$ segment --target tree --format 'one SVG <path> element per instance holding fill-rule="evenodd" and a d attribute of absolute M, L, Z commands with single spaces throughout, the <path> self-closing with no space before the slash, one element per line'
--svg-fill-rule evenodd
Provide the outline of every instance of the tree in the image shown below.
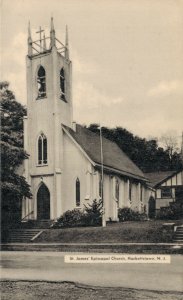
<path fill-rule="evenodd" d="M 28 184 L 23 176 L 19 174 L 18 169 L 22 164 L 24 159 L 28 159 L 28 154 L 24 151 L 23 146 L 23 118 L 26 114 L 26 109 L 19 103 L 15 99 L 13 92 L 8 89 L 9 85 L 8 82 L 1 82 L 0 85 L 1 119 L 1 182 L 2 204 L 2 221 L 3 225 L 16 221 L 19 215 L 20 219 L 20 205 L 23 197 L 31 198 L 30 188 Z"/>
<path fill-rule="evenodd" d="M 170 155 L 169 150 L 163 148 L 158 145 L 157 139 L 153 139 L 149 140 L 134 135 L 130 132 L 124 128 L 120 127 L 112 128 L 102 127 L 102 135 L 106 138 L 117 144 L 129 157 L 143 172 L 167 171 L 168 170 L 179 170 L 182 166 L 181 155 L 174 150 L 170 161 Z M 90 124 L 87 128 L 93 132 L 98 134 L 100 133 L 98 124 Z"/>
<path fill-rule="evenodd" d="M 159 140 L 162 144 L 166 152 L 168 153 L 171 166 L 173 164 L 173 160 L 174 156 L 177 156 L 178 152 L 180 152 L 179 150 L 177 137 L 173 131 L 170 131 L 161 136 L 161 138 Z"/>
<path fill-rule="evenodd" d="M 84 205 L 85 215 L 85 219 L 86 225 L 92 226 L 101 225 L 102 221 L 103 209 L 103 202 L 101 198 L 98 202 L 95 198 L 91 204 Z"/>

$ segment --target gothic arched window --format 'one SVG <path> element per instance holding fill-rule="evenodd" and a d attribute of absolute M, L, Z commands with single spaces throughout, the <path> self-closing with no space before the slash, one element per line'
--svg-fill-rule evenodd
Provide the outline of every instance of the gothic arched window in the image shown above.
<path fill-rule="evenodd" d="M 119 202 L 119 181 L 120 180 L 116 179 L 115 186 L 115 197 Z"/>
<path fill-rule="evenodd" d="M 78 178 L 76 180 L 76 207 L 79 207 L 80 205 L 80 182 Z"/>
<path fill-rule="evenodd" d="M 99 176 L 99 196 L 102 200 L 103 196 L 103 178 L 101 173 Z"/>
<path fill-rule="evenodd" d="M 60 70 L 60 95 L 61 99 L 65 101 L 66 100 L 65 93 L 65 72 L 63 68 Z"/>
<path fill-rule="evenodd" d="M 129 200 L 132 201 L 132 182 L 130 180 L 129 185 Z"/>
<path fill-rule="evenodd" d="M 46 136 L 42 133 L 39 137 L 38 140 L 38 164 L 41 165 L 47 164 L 47 140 Z"/>
<path fill-rule="evenodd" d="M 38 95 L 37 99 L 43 98 L 46 97 L 46 74 L 45 69 L 41 66 L 40 65 L 37 75 L 37 83 L 38 91 Z"/>

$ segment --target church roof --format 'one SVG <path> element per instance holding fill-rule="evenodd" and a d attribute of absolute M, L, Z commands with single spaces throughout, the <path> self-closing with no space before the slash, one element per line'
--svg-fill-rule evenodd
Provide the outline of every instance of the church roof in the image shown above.
<path fill-rule="evenodd" d="M 145 173 L 145 176 L 149 179 L 150 183 L 153 187 L 156 187 L 161 184 L 165 181 L 170 178 L 178 172 L 178 171 L 173 170 L 175 171 L 161 171 L 157 172 Z"/>
<path fill-rule="evenodd" d="M 113 170 L 129 177 L 135 178 L 147 181 L 143 173 L 131 160 L 118 146 L 117 144 L 103 137 L 102 136 L 103 154 L 103 162 L 104 168 L 109 168 Z M 101 151 L 100 136 L 97 134 L 77 124 L 76 127 L 76 131 L 74 131 L 70 128 L 64 125 L 63 126 L 86 153 L 92 161 L 96 163 L 97 165 L 101 165 Z"/>

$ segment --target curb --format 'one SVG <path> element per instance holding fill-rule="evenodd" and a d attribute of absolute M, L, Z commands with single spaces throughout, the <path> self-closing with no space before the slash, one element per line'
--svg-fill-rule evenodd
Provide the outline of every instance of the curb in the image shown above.
<path fill-rule="evenodd" d="M 78 244 L 76 243 L 56 243 L 52 244 L 40 243 L 9 243 L 5 244 L 1 244 L 1 251 L 40 251 L 75 252 L 105 252 L 128 253 L 146 253 L 151 254 L 149 253 L 176 254 L 183 254 L 183 243 L 179 244 L 180 243 L 160 243 L 156 244 L 152 243 L 117 243 L 111 244 L 105 243 L 101 244 L 95 243 L 97 244 L 83 243 Z"/>

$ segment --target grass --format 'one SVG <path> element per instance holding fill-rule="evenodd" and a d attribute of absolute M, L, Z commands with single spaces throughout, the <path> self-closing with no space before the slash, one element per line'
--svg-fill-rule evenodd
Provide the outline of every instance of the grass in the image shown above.
<path fill-rule="evenodd" d="M 106 228 L 98 227 L 86 227 L 78 228 L 56 229 L 50 229 L 46 230 L 43 234 L 36 239 L 35 242 L 44 243 L 44 242 L 49 243 L 59 242 L 62 243 L 121 243 L 133 242 L 140 243 L 165 243 L 172 242 L 173 232 L 170 230 L 165 230 L 163 227 L 164 220 L 150 220 L 152 221 L 130 222 L 118 223 L 108 224 Z"/>
<path fill-rule="evenodd" d="M 134 300 L 138 299 L 145 300 L 149 299 L 150 300 L 182 300 L 182 295 L 178 292 L 162 292 L 142 290 L 131 289 L 123 288 L 107 288 L 93 287 L 81 285 L 76 284 L 68 282 L 57 283 L 45 282 L 29 282 L 23 281 L 15 282 L 5 281 L 1 283 L 1 294 L 2 300 L 40 300 L 51 299 L 58 300 L 62 299 L 67 300 L 93 300 L 97 299 L 105 300 Z"/>

